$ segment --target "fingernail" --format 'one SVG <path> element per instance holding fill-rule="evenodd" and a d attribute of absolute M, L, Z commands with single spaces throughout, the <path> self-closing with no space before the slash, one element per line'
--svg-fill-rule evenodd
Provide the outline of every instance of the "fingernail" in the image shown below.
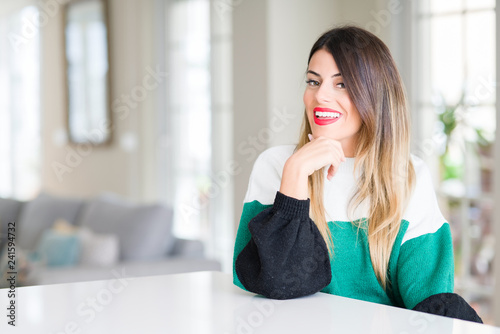
<path fill-rule="evenodd" d="M 313 138 L 312 134 L 308 134 L 308 137 L 311 142 L 313 139 Z"/>

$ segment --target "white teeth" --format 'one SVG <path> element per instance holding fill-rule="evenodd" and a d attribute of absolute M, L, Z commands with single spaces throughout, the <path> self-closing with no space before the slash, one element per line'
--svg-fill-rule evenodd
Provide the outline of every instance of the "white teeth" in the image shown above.
<path fill-rule="evenodd" d="M 340 113 L 332 112 L 320 112 L 319 111 L 315 112 L 315 114 L 317 117 L 337 118 L 340 117 Z"/>

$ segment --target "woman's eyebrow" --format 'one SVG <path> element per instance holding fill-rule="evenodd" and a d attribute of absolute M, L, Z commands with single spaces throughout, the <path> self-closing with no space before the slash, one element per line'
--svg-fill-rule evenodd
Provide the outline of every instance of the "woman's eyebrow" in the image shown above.
<path fill-rule="evenodd" d="M 321 77 L 322 76 L 317 73 L 311 70 L 308 70 L 307 73 L 310 73 L 321 78 Z M 341 73 L 337 73 L 331 76 L 332 78 L 342 76 Z"/>

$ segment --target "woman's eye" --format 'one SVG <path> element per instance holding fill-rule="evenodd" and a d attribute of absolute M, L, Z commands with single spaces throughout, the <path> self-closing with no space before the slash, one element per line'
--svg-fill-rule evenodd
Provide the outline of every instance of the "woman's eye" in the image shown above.
<path fill-rule="evenodd" d="M 315 80 L 309 79 L 311 80 L 307 80 L 306 83 L 310 86 L 319 86 L 319 82 Z"/>
<path fill-rule="evenodd" d="M 339 88 L 345 88 L 345 84 L 341 82 L 342 83 L 338 83 L 335 85 Z"/>

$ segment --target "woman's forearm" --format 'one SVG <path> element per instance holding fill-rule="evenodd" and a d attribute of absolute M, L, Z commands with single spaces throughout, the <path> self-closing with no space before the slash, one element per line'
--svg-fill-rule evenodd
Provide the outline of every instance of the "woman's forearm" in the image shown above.
<path fill-rule="evenodd" d="M 288 160 L 285 164 L 281 181 L 280 192 L 285 195 L 301 200 L 308 199 L 309 195 L 308 190 L 308 174 L 301 169 L 298 165 L 291 160 Z"/>

